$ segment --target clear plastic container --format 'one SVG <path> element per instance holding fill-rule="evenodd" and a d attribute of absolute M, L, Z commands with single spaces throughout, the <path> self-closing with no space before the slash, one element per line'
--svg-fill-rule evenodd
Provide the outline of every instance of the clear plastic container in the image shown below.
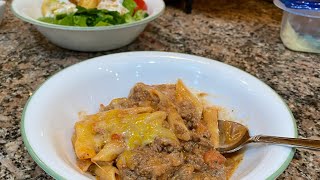
<path fill-rule="evenodd" d="M 312 4 L 315 6 L 311 6 L 305 1 L 300 1 L 300 3 L 306 3 L 305 5 L 301 4 L 293 4 L 295 3 L 288 0 L 290 4 L 283 3 L 286 0 L 274 0 L 274 4 L 280 8 L 284 10 L 283 13 L 281 30 L 280 35 L 282 41 L 286 47 L 292 50 L 297 51 L 320 53 L 320 1 L 318 1 L 318 4 Z M 314 1 L 310 1 L 313 3 Z"/>

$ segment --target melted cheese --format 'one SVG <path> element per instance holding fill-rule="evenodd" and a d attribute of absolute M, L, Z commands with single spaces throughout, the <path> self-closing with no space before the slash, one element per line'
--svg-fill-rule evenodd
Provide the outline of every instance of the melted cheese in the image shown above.
<path fill-rule="evenodd" d="M 178 141 L 174 133 L 170 130 L 162 126 L 162 123 L 166 116 L 166 113 L 160 111 L 153 113 L 131 114 L 127 114 L 120 110 L 111 110 L 111 111 L 99 113 L 91 116 L 90 119 L 96 122 L 93 128 L 96 132 L 101 132 L 110 134 L 109 138 L 111 138 L 113 134 L 121 135 L 123 137 L 128 149 L 133 149 L 139 146 L 143 146 L 147 144 L 152 143 L 156 137 L 160 137 L 168 139 L 168 140 L 177 142 Z M 110 139 L 105 141 L 110 141 Z"/>

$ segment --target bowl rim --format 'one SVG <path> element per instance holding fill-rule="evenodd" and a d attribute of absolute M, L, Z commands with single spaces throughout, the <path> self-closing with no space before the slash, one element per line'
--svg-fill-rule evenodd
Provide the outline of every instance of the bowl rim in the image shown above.
<path fill-rule="evenodd" d="M 10 7 L 14 15 L 20 19 L 26 22 L 30 23 L 34 25 L 52 29 L 66 30 L 75 31 L 95 31 L 112 30 L 126 28 L 128 28 L 141 25 L 146 24 L 152 21 L 157 18 L 164 13 L 165 8 L 165 4 L 163 0 L 158 0 L 161 4 L 161 9 L 153 14 L 141 20 L 135 22 L 116 25 L 107 26 L 91 27 L 68 26 L 52 24 L 40 21 L 36 19 L 26 16 L 25 16 L 17 10 L 14 6 L 17 0 L 13 0 Z"/>
<path fill-rule="evenodd" d="M 110 56 L 125 55 L 129 56 L 133 54 L 140 55 L 151 53 L 157 56 L 169 56 L 167 57 L 178 56 L 189 57 L 190 59 L 195 58 L 199 58 L 200 56 L 193 55 L 181 53 L 172 52 L 150 51 L 135 51 L 131 52 L 125 52 L 106 55 L 96 57 L 85 60 L 75 64 L 69 66 L 55 73 L 42 83 L 32 94 L 28 99 L 23 109 L 20 126 L 23 141 L 26 148 L 28 152 L 36 163 L 41 167 L 44 171 L 55 179 L 64 180 L 68 178 L 63 177 L 58 173 L 53 170 L 40 159 L 32 148 L 28 140 L 27 135 L 25 129 L 25 115 L 27 111 L 28 105 L 31 101 L 33 97 L 41 87 L 45 84 L 52 78 L 58 74 L 66 70 L 66 69 L 73 68 L 83 63 L 99 58 Z M 297 138 L 298 134 L 297 124 L 292 112 L 284 100 L 278 93 L 265 83 L 261 80 L 245 71 L 225 63 L 212 59 L 207 58 L 202 56 L 201 59 L 197 59 L 196 63 L 200 61 L 215 61 L 215 62 L 223 65 L 245 74 L 253 78 L 264 85 L 268 89 L 277 97 L 290 114 L 294 130 L 294 137 Z M 289 154 L 283 164 L 274 172 L 266 179 L 268 180 L 272 180 L 276 179 L 280 175 L 282 174 L 289 165 L 293 158 L 296 148 L 292 148 Z"/>

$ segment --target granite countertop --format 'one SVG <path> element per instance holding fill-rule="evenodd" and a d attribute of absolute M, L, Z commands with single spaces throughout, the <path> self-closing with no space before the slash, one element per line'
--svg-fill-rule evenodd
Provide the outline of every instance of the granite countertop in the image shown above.
<path fill-rule="evenodd" d="M 0 161 L 0 179 L 51 179 L 47 174 L 38 167 L 28 154 L 23 144 L 19 125 L 23 108 L 30 94 L 51 75 L 64 68 L 86 59 L 106 54 L 128 51 L 154 50 L 179 52 L 197 55 L 218 60 L 239 68 L 259 78 L 270 86 L 283 97 L 291 109 L 297 121 L 299 137 L 320 139 L 320 55 L 290 51 L 283 46 L 279 37 L 281 17 L 281 11 L 270 2 L 257 0 L 231 0 L 227 1 L 219 0 L 196 0 L 193 13 L 189 16 L 175 6 L 169 6 L 161 17 L 149 25 L 134 43 L 120 49 L 112 51 L 93 53 L 76 52 L 60 48 L 52 44 L 31 25 L 23 22 L 13 16 L 8 7 L 3 23 L 0 27 Z M 279 179 L 320 179 L 320 153 L 304 150 L 297 150 L 292 161 L 289 166 Z"/>

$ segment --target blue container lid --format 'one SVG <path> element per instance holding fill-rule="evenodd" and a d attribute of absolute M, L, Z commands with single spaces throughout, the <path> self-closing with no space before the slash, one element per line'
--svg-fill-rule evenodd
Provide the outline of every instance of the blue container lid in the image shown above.
<path fill-rule="evenodd" d="M 310 0 L 306 1 L 302 0 L 280 0 L 280 2 L 281 2 L 288 8 L 294 9 L 298 9 L 315 10 L 320 10 L 320 1 L 318 0 Z"/>
<path fill-rule="evenodd" d="M 320 0 L 274 0 L 274 4 L 278 7 L 290 13 L 299 15 L 304 16 L 316 18 L 320 18 Z"/>

